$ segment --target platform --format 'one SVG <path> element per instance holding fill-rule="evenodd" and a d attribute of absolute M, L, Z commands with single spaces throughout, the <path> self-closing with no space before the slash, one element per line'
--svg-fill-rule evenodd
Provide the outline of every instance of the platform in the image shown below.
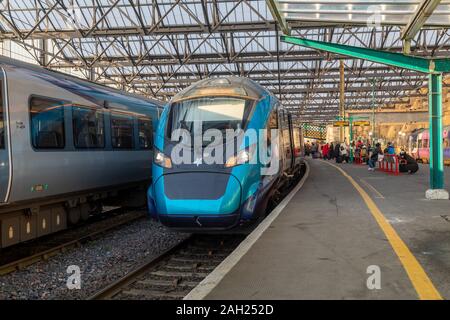
<path fill-rule="evenodd" d="M 203 289 L 200 285 L 190 298 L 223 299 L 405 299 L 450 298 L 450 202 L 445 200 L 437 201 L 426 200 L 424 196 L 428 185 L 428 167 L 423 165 L 416 175 L 391 176 L 383 172 L 368 172 L 367 166 L 344 164 L 309 159 L 309 175 L 304 184 L 279 215 L 250 248 L 226 274 L 210 275 L 221 280 L 212 286 L 210 281 Z M 381 289 L 367 289 L 368 266 L 379 266 L 381 273 Z M 450 170 L 446 168 L 447 191 L 449 188 Z M 376 219 L 377 215 L 385 218 L 381 223 Z M 371 199 L 364 200 L 363 193 Z"/>

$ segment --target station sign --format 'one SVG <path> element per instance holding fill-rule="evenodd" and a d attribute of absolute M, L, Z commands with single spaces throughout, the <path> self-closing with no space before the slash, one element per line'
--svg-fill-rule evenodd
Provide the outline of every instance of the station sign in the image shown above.
<path fill-rule="evenodd" d="M 336 127 L 345 127 L 349 126 L 349 121 L 335 121 L 334 123 L 333 121 L 333 126 Z"/>
<path fill-rule="evenodd" d="M 353 124 L 353 126 L 370 126 L 370 121 L 355 121 L 351 124 Z"/>

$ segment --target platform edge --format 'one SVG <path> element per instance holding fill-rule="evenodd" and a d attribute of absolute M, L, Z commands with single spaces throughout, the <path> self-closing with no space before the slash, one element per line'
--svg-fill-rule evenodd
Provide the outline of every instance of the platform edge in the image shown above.
<path fill-rule="evenodd" d="M 220 264 L 201 282 L 185 296 L 183 300 L 203 300 L 222 280 L 228 273 L 254 245 L 261 236 L 269 227 L 289 203 L 296 193 L 301 189 L 308 178 L 310 171 L 310 167 L 307 161 L 305 161 L 306 171 L 301 181 L 297 185 L 266 218 L 253 232 L 249 234 L 237 248 Z"/>

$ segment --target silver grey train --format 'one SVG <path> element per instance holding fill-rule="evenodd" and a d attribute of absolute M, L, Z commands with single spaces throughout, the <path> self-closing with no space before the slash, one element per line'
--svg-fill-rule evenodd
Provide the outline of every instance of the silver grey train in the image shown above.
<path fill-rule="evenodd" d="M 160 102 L 129 94 L 70 76 L 6 58 L 0 58 L 0 247 L 5 247 L 65 229 L 69 225 L 87 219 L 91 213 L 98 211 L 104 205 L 145 205 L 147 188 L 151 181 L 153 135 L 162 107 Z"/>

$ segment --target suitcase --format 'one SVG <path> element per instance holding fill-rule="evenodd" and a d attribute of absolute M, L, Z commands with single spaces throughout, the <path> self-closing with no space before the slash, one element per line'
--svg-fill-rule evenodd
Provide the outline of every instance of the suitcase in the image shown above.
<path fill-rule="evenodd" d="M 342 163 L 342 156 L 338 156 L 337 158 L 336 156 L 336 163 Z"/>

